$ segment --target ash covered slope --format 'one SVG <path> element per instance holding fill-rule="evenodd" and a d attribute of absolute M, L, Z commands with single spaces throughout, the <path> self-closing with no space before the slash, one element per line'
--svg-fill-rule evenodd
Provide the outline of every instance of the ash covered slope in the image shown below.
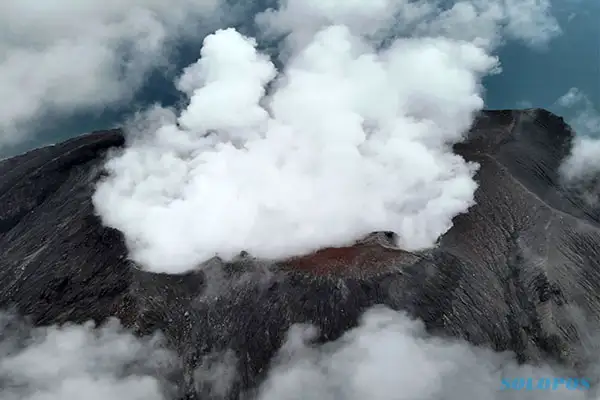
<path fill-rule="evenodd" d="M 117 232 L 103 228 L 94 213 L 90 198 L 93 191 L 92 182 L 101 174 L 103 155 L 108 148 L 123 145 L 124 139 L 120 131 L 104 131 L 78 137 L 56 145 L 34 150 L 0 162 L 0 258 L 1 305 L 5 308 L 15 303 L 21 313 L 31 315 L 40 323 L 52 323 L 60 321 L 80 321 L 107 318 L 113 298 L 127 289 L 129 272 L 124 262 L 126 251 Z"/>
<path fill-rule="evenodd" d="M 504 338 L 511 338 L 498 348 L 515 350 L 521 360 L 539 360 L 548 356 L 574 366 L 581 362 L 587 347 L 588 330 L 597 327 L 599 312 L 597 295 L 600 283 L 600 227 L 597 208 L 583 202 L 583 194 L 560 186 L 558 168 L 571 151 L 572 132 L 562 119 L 544 110 L 489 112 L 486 118 L 479 119 L 471 134 L 469 143 L 457 146 L 457 151 L 470 160 L 477 161 L 481 166 L 477 179 L 479 186 L 476 196 L 477 205 L 468 212 L 455 218 L 453 228 L 441 240 L 440 249 L 461 259 L 463 273 L 460 288 L 453 298 L 466 305 L 462 318 L 455 312 L 454 325 L 460 327 L 456 334 L 471 338 L 485 338 L 484 342 L 502 342 Z M 482 322 L 487 314 L 494 325 L 486 327 Z"/>
<path fill-rule="evenodd" d="M 126 250 L 119 232 L 102 227 L 94 214 L 90 200 L 94 181 L 100 176 L 104 151 L 124 142 L 118 131 L 96 133 L 0 162 L 0 232 L 0 305 L 5 308 L 15 304 L 20 313 L 31 315 L 38 324 L 105 318 L 114 314 L 141 333 L 161 328 L 184 359 L 190 371 L 201 362 L 203 356 L 230 349 L 238 355 L 236 393 L 263 380 L 267 364 L 279 348 L 289 327 L 295 322 L 312 322 L 320 328 L 322 340 L 335 339 L 356 323 L 360 313 L 375 304 L 382 303 L 421 318 L 431 332 L 463 338 L 472 343 L 515 352 L 520 361 L 554 360 L 582 369 L 586 361 L 583 352 L 589 332 L 599 319 L 600 268 L 599 264 L 600 227 L 597 210 L 585 205 L 578 195 L 567 191 L 558 184 L 558 166 L 569 152 L 572 134 L 561 119 L 543 110 L 484 111 L 472 131 L 468 142 L 455 147 L 465 158 L 479 163 L 477 203 L 468 213 L 455 218 L 454 225 L 435 250 L 414 254 L 388 248 L 375 243 L 362 243 L 350 252 L 340 251 L 291 259 L 269 268 L 248 258 L 234 265 L 217 265 L 203 273 L 173 276 L 146 273 L 132 268 L 126 260 Z"/>

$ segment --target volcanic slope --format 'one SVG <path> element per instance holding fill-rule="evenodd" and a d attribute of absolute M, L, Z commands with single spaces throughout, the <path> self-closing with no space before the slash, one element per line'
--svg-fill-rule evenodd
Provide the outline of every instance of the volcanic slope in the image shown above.
<path fill-rule="evenodd" d="M 320 330 L 320 341 L 334 340 L 355 325 L 363 311 L 379 303 L 422 319 L 431 334 L 462 338 L 473 344 L 514 352 L 519 361 L 533 363 L 554 361 L 579 370 L 586 368 L 588 340 L 600 317 L 600 209 L 585 201 L 585 193 L 561 186 L 558 169 L 572 147 L 573 133 L 562 119 L 542 109 L 487 111 L 481 113 L 464 143 L 455 146 L 455 151 L 467 159 L 478 163 L 476 203 L 467 213 L 454 218 L 454 225 L 432 250 L 412 254 L 393 247 L 393 234 L 375 233 L 351 248 L 322 250 L 316 253 L 271 264 L 245 255 L 231 265 L 214 261 L 197 272 L 174 276 L 146 273 L 129 262 L 122 234 L 102 226 L 90 203 L 95 183 L 101 176 L 105 154 L 125 144 L 120 130 L 96 132 L 0 161 L 0 308 L 14 308 L 38 325 L 95 320 L 116 316 L 141 335 L 161 328 L 173 348 L 181 354 L 187 371 L 193 371 L 204 356 L 226 350 L 236 352 L 238 377 L 231 397 L 263 380 L 269 363 L 281 345 L 290 326 L 301 321 L 315 324 Z"/>

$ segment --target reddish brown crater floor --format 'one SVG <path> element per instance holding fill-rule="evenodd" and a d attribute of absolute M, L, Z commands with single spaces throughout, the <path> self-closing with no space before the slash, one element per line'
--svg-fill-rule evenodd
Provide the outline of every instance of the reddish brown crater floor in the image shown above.
<path fill-rule="evenodd" d="M 364 244 L 360 243 L 353 246 L 336 248 L 326 248 L 308 255 L 291 258 L 278 263 L 284 270 L 300 271 L 320 276 L 370 276 L 400 269 L 403 265 L 412 264 L 418 261 L 420 257 L 414 254 L 402 250 L 390 249 L 377 244 Z"/>

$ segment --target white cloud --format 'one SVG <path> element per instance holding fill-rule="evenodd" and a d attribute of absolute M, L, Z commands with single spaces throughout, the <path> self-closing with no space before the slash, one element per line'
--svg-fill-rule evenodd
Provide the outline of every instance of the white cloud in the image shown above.
<path fill-rule="evenodd" d="M 378 306 L 370 309 L 362 316 L 357 327 L 349 330 L 340 339 L 324 344 L 314 344 L 318 331 L 310 325 L 294 325 L 288 330 L 286 340 L 271 363 L 266 378 L 256 392 L 256 400 L 356 400 L 368 398 L 375 400 L 462 400 L 466 398 L 489 400 L 594 400 L 595 391 L 569 390 L 564 385 L 556 390 L 501 390 L 503 379 L 512 383 L 512 379 L 567 378 L 576 376 L 573 372 L 547 366 L 518 365 L 512 353 L 499 353 L 476 347 L 462 340 L 434 337 L 427 333 L 423 323 L 386 307 Z M 3 400 L 78 400 L 83 397 L 92 400 L 170 400 L 183 389 L 171 386 L 163 378 L 177 370 L 180 364 L 173 354 L 161 347 L 161 337 L 137 338 L 127 332 L 114 320 L 95 330 L 92 324 L 59 326 L 29 329 L 7 314 L 1 314 L 0 319 L 0 396 Z M 219 399 L 228 398 L 240 378 L 237 374 L 237 355 L 229 349 L 202 356 L 189 378 L 190 389 L 195 389 L 200 398 Z M 597 376 L 583 375 L 590 382 Z"/>
<path fill-rule="evenodd" d="M 42 2 L 30 0 L 7 0 L 0 3 L 0 98 L 2 102 L 0 109 L 0 145 L 17 143 L 29 135 L 34 120 L 48 113 L 67 113 L 92 107 L 105 107 L 116 102 L 125 103 L 143 82 L 150 69 L 166 61 L 168 41 L 193 32 L 197 20 L 204 15 L 215 15 L 220 0 L 177 0 L 169 2 L 155 0 L 107 1 L 50 0 Z"/>
<path fill-rule="evenodd" d="M 572 87 L 566 93 L 557 100 L 557 104 L 564 107 L 572 107 L 585 100 L 585 95 L 577 88 Z"/>
<path fill-rule="evenodd" d="M 550 0 L 506 0 L 505 3 L 506 10 L 505 14 L 506 28 L 506 32 L 510 37 L 524 40 L 528 44 L 535 46 L 545 45 L 552 38 L 561 33 L 561 30 L 557 22 L 551 15 L 551 4 Z"/>
<path fill-rule="evenodd" d="M 562 167 L 563 176 L 568 181 L 575 182 L 579 180 L 584 180 L 595 177 L 600 171 L 600 140 L 587 137 L 576 137 L 571 154 L 565 161 Z"/>
<path fill-rule="evenodd" d="M 109 179 L 100 184 L 93 200 L 105 223 L 125 233 L 133 259 L 149 270 L 178 273 L 194 268 L 215 255 L 229 260 L 242 250 L 261 258 L 278 258 L 306 253 L 325 246 L 345 245 L 375 230 L 398 232 L 401 247 L 412 250 L 430 247 L 450 228 L 452 218 L 473 204 L 475 167 L 452 153 L 449 145 L 461 140 L 473 117 L 483 107 L 480 78 L 497 70 L 497 60 L 487 52 L 498 42 L 496 35 L 511 24 L 515 2 L 483 1 L 461 2 L 441 14 L 437 3 L 379 0 L 375 2 L 353 1 L 300 2 L 291 0 L 257 18 L 265 32 L 290 33 L 284 68 L 280 71 L 255 49 L 256 42 L 229 28 L 206 38 L 199 62 L 187 68 L 176 86 L 189 97 L 189 104 L 177 118 L 134 142 L 122 155 L 108 162 Z M 405 22 L 417 27 L 418 34 L 378 46 L 372 38 Z M 550 38 L 540 19 L 522 38 L 529 42 L 534 31 L 542 41 Z M 548 21 L 546 2 L 518 4 L 540 12 Z M 271 93 L 265 98 L 265 87 L 271 81 Z"/>
<path fill-rule="evenodd" d="M 567 183 L 574 184 L 582 183 L 596 176 L 600 171 L 600 114 L 586 94 L 577 88 L 570 88 L 567 92 L 557 100 L 557 104 L 560 108 L 562 113 L 566 116 L 569 123 L 577 135 L 574 141 L 572 151 L 561 167 L 561 172 L 563 177 Z"/>
<path fill-rule="evenodd" d="M 580 390 L 568 390 L 564 385 L 556 390 L 502 390 L 502 378 L 510 382 L 516 378 L 532 379 L 536 384 L 538 378 L 570 378 L 565 372 L 542 366 L 518 365 L 511 353 L 497 353 L 470 345 L 463 341 L 435 338 L 427 334 L 422 323 L 390 309 L 377 307 L 365 312 L 359 326 L 349 331 L 337 341 L 319 346 L 310 343 L 316 331 L 309 327 L 296 326 L 288 332 L 288 339 L 260 391 L 259 400 L 295 400 L 308 399 L 331 400 L 339 399 L 350 400 L 370 399 L 375 400 L 459 400 L 468 399 L 491 400 L 526 400 L 543 399 L 580 400 L 594 398 L 591 392 Z"/>
<path fill-rule="evenodd" d="M 551 4 L 549 0 L 468 0 L 449 2 L 437 0 L 380 0 L 368 2 L 357 0 L 350 1 L 338 0 L 283 0 L 278 10 L 269 10 L 256 16 L 257 20 L 267 35 L 291 34 L 292 45 L 300 46 L 308 41 L 317 30 L 331 24 L 342 24 L 348 26 L 354 32 L 376 39 L 386 38 L 391 34 L 410 36 L 424 36 L 441 35 L 447 38 L 466 40 L 487 48 L 492 48 L 498 45 L 504 37 L 525 41 L 528 45 L 541 46 L 562 32 L 551 12 Z"/>
<path fill-rule="evenodd" d="M 206 39 L 201 60 L 185 72 L 178 86 L 191 94 L 190 105 L 179 115 L 181 129 L 173 125 L 162 126 L 149 140 L 128 149 L 122 157 L 111 160 L 108 167 L 113 177 L 100 185 L 94 202 L 106 223 L 126 233 L 134 260 L 147 268 L 180 273 L 216 255 L 229 260 L 244 249 L 258 257 L 275 258 L 308 252 L 323 246 L 345 245 L 374 230 L 393 230 L 400 234 L 404 248 L 418 249 L 429 246 L 451 226 L 451 217 L 472 205 L 474 168 L 449 151 L 448 144 L 460 140 L 474 113 L 483 106 L 477 79 L 495 65 L 496 60 L 471 44 L 440 39 L 399 40 L 389 49 L 377 54 L 344 26 L 332 26 L 319 32 L 312 43 L 290 61 L 263 109 L 260 104 L 264 86 L 275 74 L 273 65 L 255 51 L 252 42 L 232 30 L 220 31 Z M 204 137 L 210 130 L 218 133 Z"/>
<path fill-rule="evenodd" d="M 157 375 L 171 369 L 175 360 L 167 351 L 160 348 L 158 338 L 139 339 L 124 331 L 115 320 L 95 330 L 92 324 L 29 329 L 9 314 L 0 314 L 0 397 L 4 400 L 77 400 L 82 398 L 93 400 L 125 399 L 130 400 L 163 400 L 165 392 Z"/>

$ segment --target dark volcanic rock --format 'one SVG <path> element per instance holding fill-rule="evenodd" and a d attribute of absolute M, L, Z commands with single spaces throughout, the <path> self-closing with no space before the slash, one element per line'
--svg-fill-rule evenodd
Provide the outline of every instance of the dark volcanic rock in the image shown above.
<path fill-rule="evenodd" d="M 102 320 L 112 313 L 113 300 L 127 290 L 131 274 L 125 263 L 126 250 L 117 231 L 101 228 L 90 201 L 94 181 L 101 172 L 103 153 L 110 147 L 123 145 L 124 140 L 119 131 L 108 131 L 82 136 L 57 145 L 36 150 L 0 162 L 0 280 L 1 284 L 0 301 L 2 308 L 15 304 L 21 313 L 31 315 L 37 323 L 50 323 L 68 321 Z"/>
<path fill-rule="evenodd" d="M 31 316 L 37 325 L 94 319 L 100 322 L 113 314 L 142 335 L 161 328 L 173 348 L 181 354 L 188 372 L 211 356 L 230 349 L 236 354 L 238 374 L 231 396 L 256 385 L 264 376 L 269 362 L 280 347 L 287 329 L 296 322 L 311 322 L 320 328 L 322 342 L 334 339 L 356 324 L 361 313 L 375 304 L 384 304 L 422 319 L 432 333 L 463 338 L 476 345 L 515 352 L 520 361 L 533 363 L 552 360 L 577 368 L 584 368 L 586 339 L 600 317 L 600 249 L 600 212 L 584 202 L 579 194 L 562 188 L 556 170 L 571 148 L 572 133 L 560 118 L 542 110 L 484 111 L 473 128 L 468 141 L 455 147 L 467 160 L 479 162 L 477 205 L 454 220 L 454 226 L 440 241 L 438 248 L 416 254 L 393 249 L 384 242 L 391 237 L 383 233 L 372 236 L 353 248 L 329 249 L 269 266 L 246 257 L 233 264 L 208 266 L 205 272 L 171 276 L 141 272 L 126 260 L 126 250 L 120 233 L 101 226 L 89 199 L 100 173 L 105 151 L 124 143 L 119 131 L 97 132 L 0 162 L 0 286 L 0 304 Z"/>

